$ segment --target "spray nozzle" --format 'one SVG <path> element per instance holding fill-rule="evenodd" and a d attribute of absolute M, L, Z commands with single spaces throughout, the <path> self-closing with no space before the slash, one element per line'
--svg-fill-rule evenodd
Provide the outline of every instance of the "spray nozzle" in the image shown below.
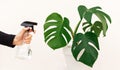
<path fill-rule="evenodd" d="M 24 21 L 21 25 L 22 26 L 29 27 L 33 28 L 32 29 L 34 33 L 34 25 L 38 25 L 36 24 L 38 23 L 29 21 Z"/>

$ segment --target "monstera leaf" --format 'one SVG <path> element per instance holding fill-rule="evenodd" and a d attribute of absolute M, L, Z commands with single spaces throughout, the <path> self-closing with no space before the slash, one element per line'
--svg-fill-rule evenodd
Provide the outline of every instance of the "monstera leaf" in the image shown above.
<path fill-rule="evenodd" d="M 81 5 L 78 7 L 78 10 L 81 20 L 84 18 L 86 21 L 84 22 L 90 23 L 87 25 L 92 25 L 92 22 L 91 22 L 93 14 L 95 14 L 98 18 L 102 24 L 103 35 L 106 36 L 106 32 L 108 28 L 107 19 L 111 24 L 111 19 L 109 15 L 102 11 L 101 10 L 102 8 L 98 6 L 90 8 L 91 9 L 87 9 L 85 6 Z"/>
<path fill-rule="evenodd" d="M 60 17 L 62 16 L 57 13 L 53 13 L 49 15 L 46 20 L 44 26 L 44 32 L 45 42 L 53 49 L 57 49 L 63 47 L 67 45 L 71 39 L 71 35 L 69 33 L 73 32 L 72 31 L 69 25 L 69 20 L 66 18 L 62 19 L 64 18 Z"/>
<path fill-rule="evenodd" d="M 99 45 L 98 40 L 96 34 L 95 34 L 91 32 L 86 32 L 85 34 L 79 33 L 75 35 L 73 42 L 72 49 L 72 53 L 74 57 L 76 60 L 81 62 L 87 65 L 92 67 L 98 56 Z"/>
<path fill-rule="evenodd" d="M 91 26 L 91 31 L 92 31 L 99 37 L 100 34 L 103 29 L 102 23 L 100 21 L 96 21 L 92 27 Z"/>

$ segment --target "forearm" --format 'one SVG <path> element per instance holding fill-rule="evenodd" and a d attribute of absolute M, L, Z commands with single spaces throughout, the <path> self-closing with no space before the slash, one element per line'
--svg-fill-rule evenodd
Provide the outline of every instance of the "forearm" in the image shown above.
<path fill-rule="evenodd" d="M 15 37 L 15 35 L 7 34 L 3 32 L 0 31 L 0 44 L 5 45 L 10 47 L 14 47 L 16 45 L 13 45 L 13 41 Z"/>

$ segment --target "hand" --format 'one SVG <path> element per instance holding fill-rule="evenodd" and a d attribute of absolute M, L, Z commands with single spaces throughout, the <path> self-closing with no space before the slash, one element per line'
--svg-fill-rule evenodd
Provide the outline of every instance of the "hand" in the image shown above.
<path fill-rule="evenodd" d="M 23 42 L 27 44 L 30 44 L 32 37 L 32 35 L 28 33 L 25 37 L 25 34 L 27 30 L 32 31 L 28 29 L 30 29 L 28 26 L 27 28 L 23 28 L 15 37 L 13 41 L 13 45 L 22 45 L 23 43 Z"/>

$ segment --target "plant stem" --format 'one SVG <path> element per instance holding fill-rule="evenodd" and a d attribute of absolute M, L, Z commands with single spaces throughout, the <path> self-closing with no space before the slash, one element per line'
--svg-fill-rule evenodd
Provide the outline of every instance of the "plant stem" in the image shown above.
<path fill-rule="evenodd" d="M 78 23 L 75 29 L 73 36 L 73 38 L 76 33 L 82 20 L 82 18 Z"/>
<path fill-rule="evenodd" d="M 72 37 L 73 38 L 74 38 L 74 34 L 72 29 L 71 28 L 70 26 L 70 30 Z"/>

